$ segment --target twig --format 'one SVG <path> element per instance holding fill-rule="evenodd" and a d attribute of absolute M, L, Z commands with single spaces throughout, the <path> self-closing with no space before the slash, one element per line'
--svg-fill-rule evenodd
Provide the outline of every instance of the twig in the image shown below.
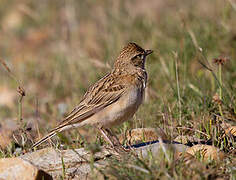
<path fill-rule="evenodd" d="M 23 98 L 26 94 L 24 89 L 20 82 L 13 73 L 7 65 L 4 60 L 0 58 L 0 62 L 8 73 L 11 78 L 18 84 L 17 91 L 20 95 L 20 97 L 18 101 L 18 116 L 19 124 L 22 125 L 22 119 L 23 121 L 22 114 L 22 104 Z"/>
<path fill-rule="evenodd" d="M 22 104 L 23 98 L 25 95 L 25 90 L 20 86 L 18 86 L 17 91 L 20 95 L 20 97 L 18 101 L 18 119 L 21 126 L 23 118 L 22 115 Z"/>
<path fill-rule="evenodd" d="M 224 87 L 220 82 L 212 68 L 210 68 L 210 65 L 206 57 L 201 53 L 200 54 L 203 58 L 205 62 L 207 62 L 208 65 L 204 64 L 202 61 L 198 59 L 198 62 L 205 68 L 211 72 L 218 85 L 220 88 L 225 90 L 226 94 L 229 99 L 229 100 L 234 107 L 234 102 L 232 101 L 230 97 L 230 93 L 228 92 L 227 88 Z"/>
<path fill-rule="evenodd" d="M 182 109 L 181 104 L 180 89 L 179 83 L 178 68 L 178 56 L 177 52 L 174 52 L 175 60 L 175 66 L 176 80 L 177 90 L 178 96 L 178 100 L 179 114 L 179 124 L 182 125 Z"/>

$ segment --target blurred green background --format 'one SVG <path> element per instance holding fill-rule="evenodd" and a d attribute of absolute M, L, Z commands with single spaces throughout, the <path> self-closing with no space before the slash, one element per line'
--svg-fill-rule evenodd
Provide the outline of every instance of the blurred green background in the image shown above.
<path fill-rule="evenodd" d="M 105 0 L 42 0 L 38 1 L 24 0 L 0 0 L 0 58 L 5 61 L 26 92 L 22 105 L 23 119 L 25 123 L 33 122 L 38 124 L 40 135 L 44 134 L 58 123 L 80 100 L 88 87 L 108 72 L 111 68 L 115 59 L 124 45 L 131 41 L 135 42 L 144 48 L 154 50 L 153 54 L 149 57 L 146 66 L 149 77 L 145 103 L 140 109 L 132 121 L 123 124 L 115 131 L 122 131 L 127 128 L 146 127 L 160 127 L 173 138 L 180 132 L 175 127 L 180 126 L 207 131 L 206 125 L 212 118 L 212 114 L 220 114 L 218 107 L 212 103 L 212 97 L 219 92 L 219 87 L 212 73 L 201 65 L 199 61 L 211 68 L 218 77 L 218 66 L 213 63 L 213 59 L 222 56 L 229 59 L 222 68 L 223 102 L 222 108 L 225 115 L 230 121 L 235 120 L 236 58 L 236 8 L 234 0 L 184 0 L 180 1 L 172 0 L 151 0 L 147 1 L 135 0 L 128 1 L 122 0 L 113 1 Z M 0 72 L 0 122 L 3 127 L 5 121 L 17 119 L 19 106 L 18 101 L 19 95 L 16 91 L 18 84 L 9 74 L 1 63 Z M 195 134 L 195 132 L 181 132 L 186 133 Z M 171 133 L 169 127 L 172 127 Z"/>

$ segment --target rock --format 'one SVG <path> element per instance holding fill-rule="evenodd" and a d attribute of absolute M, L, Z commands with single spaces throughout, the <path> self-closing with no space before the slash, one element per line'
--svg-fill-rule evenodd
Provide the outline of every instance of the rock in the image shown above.
<path fill-rule="evenodd" d="M 187 144 L 189 140 L 187 136 L 178 135 L 174 140 L 175 141 L 183 144 Z"/>
<path fill-rule="evenodd" d="M 81 179 L 86 178 L 91 170 L 91 164 L 90 162 L 92 157 L 94 160 L 94 166 L 99 167 L 103 167 L 105 164 L 104 158 L 111 156 L 112 152 L 113 151 L 102 147 L 101 151 L 91 155 L 90 151 L 86 151 L 84 148 L 78 149 L 60 150 L 56 150 L 52 148 L 46 148 L 30 153 L 29 153 L 19 157 L 30 162 L 38 168 L 50 173 L 53 177 L 54 178 L 58 178 L 61 176 L 62 172 L 62 160 L 65 168 L 65 173 L 67 177 L 75 177 Z"/>
<path fill-rule="evenodd" d="M 191 143 L 196 142 L 200 142 L 204 140 L 202 139 L 201 139 L 191 136 L 183 135 L 179 135 L 173 140 L 176 142 L 178 142 L 182 144 L 186 144 L 190 142 L 193 142 Z"/>
<path fill-rule="evenodd" d="M 168 140 L 167 136 L 161 128 L 135 128 L 137 129 L 133 129 L 126 132 L 126 134 L 122 135 L 119 136 L 119 139 L 120 143 L 127 142 L 129 144 L 135 144 L 143 142 L 152 141 L 154 141 L 160 138 L 163 140 Z"/>
<path fill-rule="evenodd" d="M 93 162 L 92 165 L 94 169 L 105 168 L 107 164 L 106 159 L 114 155 L 117 157 L 117 152 L 112 149 L 102 146 L 104 147 L 100 147 L 100 151 L 92 152 L 87 150 L 83 148 L 78 149 L 56 150 L 52 148 L 48 148 L 39 150 L 19 157 L 30 162 L 37 167 L 49 173 L 55 178 L 59 178 L 62 174 L 64 165 L 65 174 L 66 178 L 71 178 L 86 179 L 91 171 L 91 161 Z M 162 150 L 173 150 L 179 152 L 184 152 L 187 146 L 180 144 L 175 144 L 161 143 L 157 141 L 152 141 L 154 142 L 143 143 L 132 146 L 134 153 L 141 157 L 147 157 L 150 152 L 157 154 Z M 63 165 L 61 164 L 63 160 Z M 119 155 L 123 154 L 118 154 Z"/>
<path fill-rule="evenodd" d="M 148 144 L 144 143 L 133 146 L 135 147 L 134 151 L 136 151 L 136 154 L 141 157 L 148 157 L 149 153 L 151 152 L 157 156 L 158 156 L 158 152 L 159 154 L 162 150 L 163 151 L 167 152 L 172 151 L 176 153 L 179 152 L 185 152 L 188 147 L 188 146 L 181 144 L 173 142 L 174 143 L 165 143 L 157 141 L 153 141 L 156 142 L 152 144 Z"/>
<path fill-rule="evenodd" d="M 192 155 L 192 154 L 185 152 L 179 152 L 175 153 L 175 158 L 177 161 L 181 161 L 185 163 L 187 165 L 191 164 L 192 162 L 196 160 L 195 156 Z"/>
<path fill-rule="evenodd" d="M 221 126 L 224 130 L 226 135 L 231 136 L 236 136 L 236 126 L 230 123 L 224 122 L 221 124 Z"/>
<path fill-rule="evenodd" d="M 229 127 L 225 129 L 225 133 L 229 136 L 236 136 L 236 126 L 232 126 L 230 127 Z"/>
<path fill-rule="evenodd" d="M 0 159 L 0 179 L 4 179 L 13 180 L 19 179 L 28 180 L 28 179 L 33 180 L 39 180 L 43 179 L 47 180 L 52 179 L 52 177 L 43 171 L 32 165 L 31 163 L 20 158 L 2 158 L 4 159 Z"/>
<path fill-rule="evenodd" d="M 186 152 L 192 155 L 195 155 L 199 153 L 200 156 L 203 157 L 204 160 L 212 159 L 215 160 L 223 160 L 225 155 L 224 154 L 223 152 L 222 152 L 217 148 L 213 146 L 208 145 L 198 144 L 199 145 L 195 145 L 187 149 Z"/>

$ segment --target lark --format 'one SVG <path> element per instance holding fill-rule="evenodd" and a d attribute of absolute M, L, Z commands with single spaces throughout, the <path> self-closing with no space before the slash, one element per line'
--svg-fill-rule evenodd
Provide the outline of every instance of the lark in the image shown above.
<path fill-rule="evenodd" d="M 55 128 L 47 135 L 33 145 L 32 148 L 37 146 L 56 135 L 59 132 L 88 125 L 98 128 L 104 137 L 113 147 L 119 144 L 118 140 L 112 134 L 109 129 L 122 123 L 127 120 L 131 119 L 143 101 L 147 79 L 147 74 L 145 66 L 146 57 L 154 51 L 150 50 L 145 50 L 135 43 L 131 42 L 126 45 L 121 51 L 114 64 L 113 68 L 110 73 L 109 73 L 99 80 L 94 85 L 90 86 L 80 102 L 59 125 Z"/>

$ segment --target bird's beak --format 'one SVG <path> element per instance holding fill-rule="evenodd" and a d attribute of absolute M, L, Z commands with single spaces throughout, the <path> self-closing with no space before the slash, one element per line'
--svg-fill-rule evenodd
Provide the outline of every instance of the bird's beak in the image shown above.
<path fill-rule="evenodd" d="M 145 54 L 146 56 L 154 52 L 151 50 L 145 50 Z"/>

